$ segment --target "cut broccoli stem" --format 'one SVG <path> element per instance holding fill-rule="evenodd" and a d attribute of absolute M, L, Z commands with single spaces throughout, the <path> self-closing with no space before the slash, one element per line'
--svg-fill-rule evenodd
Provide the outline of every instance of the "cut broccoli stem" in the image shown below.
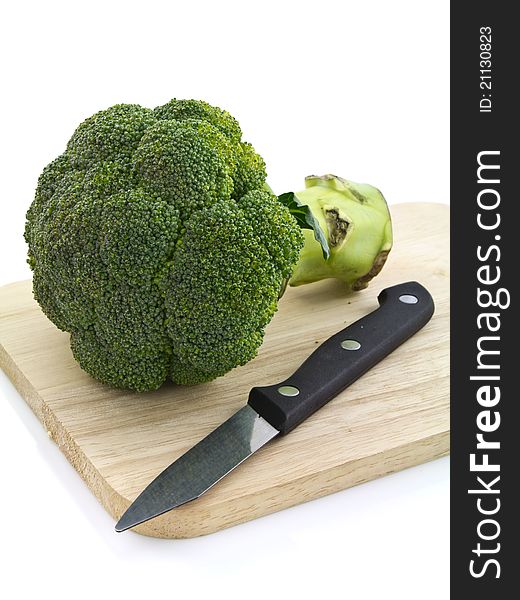
<path fill-rule="evenodd" d="M 306 189 L 295 194 L 290 193 L 279 196 L 279 200 L 287 206 L 304 231 L 305 243 L 289 281 L 292 287 L 329 278 L 339 279 L 354 291 L 364 289 L 372 278 L 381 271 L 392 245 L 392 231 L 390 215 L 386 201 L 380 191 L 373 186 L 355 183 L 334 175 L 327 174 L 323 176 L 310 176 L 305 179 Z M 302 217 L 302 209 L 307 209 L 311 216 Z"/>
<path fill-rule="evenodd" d="M 325 218 L 327 225 L 327 229 L 331 247 L 336 247 L 345 241 L 349 230 L 350 222 L 345 217 L 341 217 L 337 208 L 332 208 L 324 211 L 325 213 Z"/>

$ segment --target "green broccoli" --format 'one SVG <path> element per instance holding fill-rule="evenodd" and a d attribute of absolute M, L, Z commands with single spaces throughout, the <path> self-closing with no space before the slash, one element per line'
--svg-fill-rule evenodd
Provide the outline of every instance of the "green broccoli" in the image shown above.
<path fill-rule="evenodd" d="M 279 291 L 298 257 L 303 241 L 301 230 L 275 196 L 261 189 L 266 177 L 264 163 L 249 144 L 241 141 L 241 128 L 231 115 L 202 101 L 174 100 L 152 111 L 136 105 L 118 105 L 93 115 L 78 127 L 68 144 L 66 151 L 45 169 L 39 180 L 35 199 L 28 212 L 25 235 L 29 246 L 29 262 L 33 270 L 34 295 L 49 318 L 61 329 L 70 332 L 72 352 L 84 370 L 104 382 L 137 390 L 157 389 L 169 376 L 176 383 L 198 383 L 212 379 L 251 359 L 262 341 L 263 330 L 275 311 Z"/>
<path fill-rule="evenodd" d="M 28 261 L 33 271 L 33 292 L 46 315 L 61 329 L 70 333 L 71 350 L 84 371 L 107 384 L 139 391 L 157 389 L 167 378 L 180 385 L 207 382 L 252 359 L 263 341 L 264 329 L 277 309 L 278 298 L 298 262 L 305 241 L 301 227 L 313 226 L 319 238 L 319 216 L 302 223 L 296 212 L 285 206 L 266 186 L 265 162 L 243 138 L 239 125 L 230 114 L 203 101 L 175 99 L 153 110 L 136 105 L 119 104 L 91 116 L 76 129 L 63 154 L 45 168 L 39 179 L 35 198 L 27 214 L 25 237 L 29 248 Z"/>

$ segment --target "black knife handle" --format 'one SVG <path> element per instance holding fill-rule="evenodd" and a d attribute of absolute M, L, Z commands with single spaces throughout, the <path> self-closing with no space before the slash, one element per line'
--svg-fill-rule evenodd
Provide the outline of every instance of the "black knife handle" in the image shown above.
<path fill-rule="evenodd" d="M 434 311 L 433 299 L 427 290 L 417 282 L 407 282 L 383 290 L 378 297 L 380 307 L 331 337 L 318 347 L 305 361 L 292 376 L 279 384 L 251 389 L 248 402 L 253 409 L 283 434 L 287 433 L 324 405 L 424 326 L 430 319 Z M 406 378 L 406 371 L 401 374 Z"/>

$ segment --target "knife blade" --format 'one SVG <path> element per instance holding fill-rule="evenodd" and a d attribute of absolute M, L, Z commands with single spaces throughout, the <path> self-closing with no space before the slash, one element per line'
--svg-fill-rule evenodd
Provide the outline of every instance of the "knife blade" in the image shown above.
<path fill-rule="evenodd" d="M 288 433 L 422 328 L 430 319 L 434 311 L 433 298 L 421 284 L 412 281 L 385 289 L 378 296 L 379 307 L 334 335 L 321 344 L 288 379 L 275 385 L 252 388 L 246 405 L 159 474 L 139 495 L 120 518 L 115 527 L 117 532 L 124 531 L 198 498 L 255 452 L 274 438 Z"/>

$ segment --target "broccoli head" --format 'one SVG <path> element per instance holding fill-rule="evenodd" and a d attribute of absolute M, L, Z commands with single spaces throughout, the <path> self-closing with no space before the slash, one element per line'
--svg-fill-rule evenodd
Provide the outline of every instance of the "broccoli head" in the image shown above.
<path fill-rule="evenodd" d="M 152 110 L 131 104 L 118 104 L 87 119 L 76 129 L 63 153 L 45 168 L 39 179 L 34 200 L 27 213 L 25 236 L 29 248 L 28 261 L 33 271 L 33 292 L 46 315 L 61 329 L 70 333 L 71 351 L 83 369 L 102 382 L 139 391 L 157 389 L 167 378 L 180 385 L 207 382 L 252 359 L 263 341 L 264 331 L 288 282 L 295 286 L 335 276 L 353 290 L 362 289 L 382 267 L 393 241 L 387 204 L 378 190 L 333 176 L 307 177 L 305 191 L 275 196 L 266 183 L 265 163 L 250 144 L 243 141 L 239 124 L 229 113 L 200 100 L 174 100 Z"/>
<path fill-rule="evenodd" d="M 253 358 L 262 342 L 265 327 L 276 310 L 279 291 L 289 277 L 303 247 L 303 233 L 287 208 L 265 187 L 265 164 L 250 144 L 243 142 L 239 124 L 229 113 L 201 101 L 175 99 L 153 110 L 130 104 L 115 105 L 86 119 L 73 134 L 64 153 L 48 165 L 40 176 L 34 200 L 28 211 L 25 236 L 29 249 L 29 263 L 33 271 L 33 293 L 47 316 L 62 330 L 70 332 L 71 350 L 82 368 L 97 379 L 116 386 L 142 391 L 158 388 L 168 377 L 176 383 L 191 384 L 208 381 Z"/>

